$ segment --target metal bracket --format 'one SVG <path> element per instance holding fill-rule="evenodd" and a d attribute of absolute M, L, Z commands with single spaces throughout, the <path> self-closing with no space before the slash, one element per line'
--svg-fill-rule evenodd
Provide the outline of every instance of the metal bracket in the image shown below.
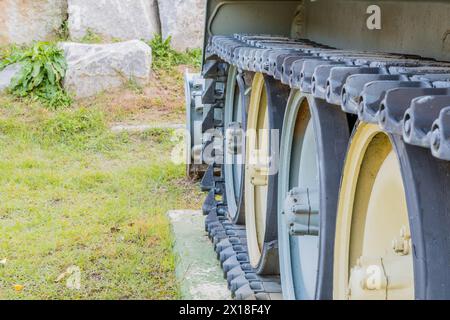
<path fill-rule="evenodd" d="M 242 154 L 244 134 L 242 130 L 242 126 L 241 123 L 237 122 L 232 122 L 234 123 L 230 123 L 226 133 L 227 150 L 229 154 L 236 155 Z"/>
<path fill-rule="evenodd" d="M 293 236 L 299 236 L 312 235 L 316 236 L 319 234 L 318 217 L 318 204 L 312 200 L 313 196 L 317 191 L 305 188 L 295 188 L 289 191 L 287 198 L 285 200 L 283 213 L 286 217 L 285 220 L 290 230 L 290 234 Z"/>

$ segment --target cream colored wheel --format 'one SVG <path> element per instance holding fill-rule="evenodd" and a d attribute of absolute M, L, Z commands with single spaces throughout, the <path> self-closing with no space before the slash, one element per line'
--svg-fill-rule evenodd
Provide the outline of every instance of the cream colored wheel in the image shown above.
<path fill-rule="evenodd" d="M 245 180 L 245 215 L 248 250 L 250 262 L 259 274 L 278 274 L 279 270 L 278 264 L 277 233 L 277 196 L 278 164 L 274 155 L 278 154 L 278 147 L 281 134 L 282 122 L 289 91 L 288 87 L 278 85 L 273 79 L 258 73 L 253 79 L 252 90 L 247 120 Z"/>
<path fill-rule="evenodd" d="M 390 138 L 375 125 L 360 123 L 352 139 L 344 169 L 338 208 L 336 235 L 334 278 L 334 297 L 338 299 L 414 299 L 414 279 L 411 236 L 405 192 L 399 160 Z"/>
<path fill-rule="evenodd" d="M 255 77 L 248 118 L 248 130 L 246 161 L 246 180 L 245 184 L 246 188 L 249 192 L 247 198 L 248 205 L 246 209 L 246 217 L 248 234 L 250 235 L 248 241 L 250 261 L 253 267 L 257 267 L 261 259 L 264 243 L 266 219 L 266 205 L 268 186 L 268 175 L 269 141 L 267 99 L 263 76 L 259 74 Z"/>

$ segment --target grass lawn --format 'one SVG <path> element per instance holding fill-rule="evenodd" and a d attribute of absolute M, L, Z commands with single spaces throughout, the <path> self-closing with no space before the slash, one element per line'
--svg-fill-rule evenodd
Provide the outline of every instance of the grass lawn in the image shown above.
<path fill-rule="evenodd" d="M 185 179 L 185 167 L 170 162 L 170 154 L 175 142 L 171 140 L 171 131 L 157 129 L 135 134 L 112 134 L 109 128 L 113 123 L 142 123 L 183 122 L 183 94 L 178 72 L 172 88 L 166 88 L 158 81 L 149 88 L 125 88 L 116 94 L 105 94 L 93 99 L 80 102 L 67 110 L 51 111 L 36 103 L 16 100 L 7 96 L 0 96 L 0 299 L 179 299 L 179 290 L 174 271 L 176 257 L 172 251 L 173 241 L 165 214 L 168 210 L 181 208 L 196 209 L 200 207 L 201 196 L 195 183 Z M 168 109 L 165 101 L 175 94 L 178 100 L 170 101 Z M 77 288 L 78 269 L 80 282 Z M 164 90 L 171 94 L 164 95 Z"/>

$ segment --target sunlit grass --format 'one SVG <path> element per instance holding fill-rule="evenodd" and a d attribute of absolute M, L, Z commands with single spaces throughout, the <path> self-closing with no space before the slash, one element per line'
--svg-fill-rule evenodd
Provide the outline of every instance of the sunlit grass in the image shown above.
<path fill-rule="evenodd" d="M 132 135 L 125 133 L 115 135 L 109 132 L 107 120 L 111 115 L 105 115 L 100 108 L 81 108 L 51 111 L 39 105 L 21 103 L 6 97 L 0 97 L 0 261 L 7 259 L 0 266 L 0 299 L 172 299 L 180 297 L 174 271 L 175 263 L 169 224 L 164 214 L 169 210 L 179 208 L 198 208 L 201 196 L 193 183 L 184 180 L 185 167 L 170 162 L 170 152 L 173 146 L 169 131 L 157 130 Z M 56 282 L 57 278 L 71 265 L 81 269 L 81 290 L 67 288 L 66 279 Z"/>

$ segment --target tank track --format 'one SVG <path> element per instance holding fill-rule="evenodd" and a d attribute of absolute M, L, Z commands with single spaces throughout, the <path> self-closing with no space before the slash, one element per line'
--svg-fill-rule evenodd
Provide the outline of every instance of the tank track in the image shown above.
<path fill-rule="evenodd" d="M 258 276 L 250 264 L 247 249 L 246 231 L 245 226 L 237 225 L 230 222 L 226 215 L 226 209 L 219 207 L 213 209 L 209 212 L 205 222 L 205 229 L 214 246 L 215 251 L 224 273 L 224 278 L 226 279 L 233 298 L 240 300 L 282 300 L 280 280 L 278 276 Z"/>
<path fill-rule="evenodd" d="M 220 164 L 211 159 L 207 159 L 209 166 L 201 182 L 201 189 L 209 193 L 203 205 L 202 211 L 206 217 L 205 224 L 205 229 L 214 246 L 216 252 L 233 298 L 240 300 L 269 300 L 282 298 L 280 281 L 279 277 L 260 277 L 250 265 L 247 250 L 247 244 L 245 226 L 233 224 L 227 217 L 226 192 Z M 208 135 L 207 130 L 216 129 L 223 131 L 223 120 L 221 112 L 224 106 L 226 84 L 229 64 L 214 58 L 206 61 L 202 75 L 205 80 L 202 101 L 204 108 L 204 116 L 202 130 L 206 137 L 203 143 L 203 151 L 214 142 L 214 137 Z"/>
<path fill-rule="evenodd" d="M 210 128 L 218 128 L 223 131 L 223 121 L 215 110 L 223 110 L 228 66 L 233 65 L 244 71 L 264 73 L 280 81 L 291 88 L 300 90 L 333 105 L 339 105 L 344 112 L 357 116 L 360 121 L 379 124 L 384 131 L 390 134 L 402 136 L 406 143 L 430 149 L 435 158 L 450 161 L 450 64 L 419 56 L 373 52 L 346 51 L 328 47 L 305 39 L 295 40 L 287 38 L 261 35 L 236 34 L 232 36 L 212 36 L 205 54 L 206 60 L 202 75 L 205 80 L 202 103 L 208 108 L 204 117 L 203 133 Z M 210 191 L 203 207 L 206 217 L 205 227 L 219 259 L 233 297 L 237 299 L 253 299 L 262 300 L 282 298 L 280 281 L 278 277 L 262 277 L 257 275 L 249 263 L 246 245 L 245 226 L 234 225 L 228 220 L 223 178 L 215 174 L 220 168 L 220 164 L 212 163 L 202 181 L 202 190 Z M 215 141 L 212 137 L 204 142 L 204 148 Z"/>

